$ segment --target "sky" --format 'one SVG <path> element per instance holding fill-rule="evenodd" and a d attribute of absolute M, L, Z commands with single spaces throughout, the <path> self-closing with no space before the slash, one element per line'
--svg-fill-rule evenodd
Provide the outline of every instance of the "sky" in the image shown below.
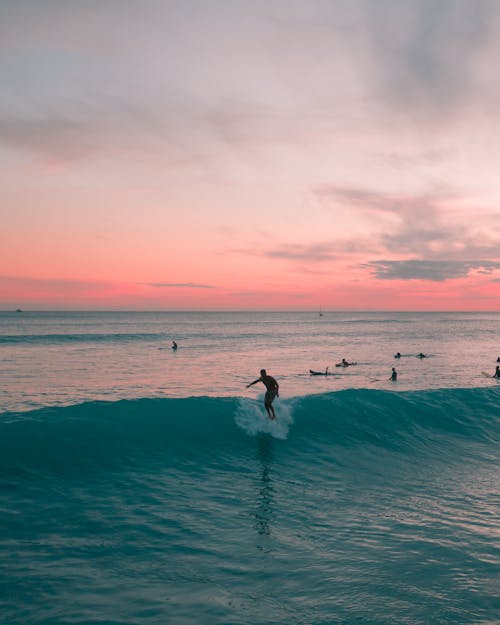
<path fill-rule="evenodd" d="M 437 310 L 500 311 L 500 72 L 500 2 L 491 0 L 14 0 L 0 0 L 0 309 L 75 310 Z"/>

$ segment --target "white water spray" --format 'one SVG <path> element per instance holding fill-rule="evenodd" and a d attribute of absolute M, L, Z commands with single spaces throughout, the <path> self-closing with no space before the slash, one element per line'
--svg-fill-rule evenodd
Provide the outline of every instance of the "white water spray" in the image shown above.
<path fill-rule="evenodd" d="M 270 420 L 263 405 L 264 394 L 259 401 L 240 398 L 239 400 L 235 415 L 235 422 L 244 432 L 250 436 L 255 436 L 261 433 L 266 433 L 275 438 L 283 440 L 287 438 L 290 427 L 293 422 L 293 406 L 291 400 L 285 401 L 280 401 L 275 404 L 276 420 Z"/>

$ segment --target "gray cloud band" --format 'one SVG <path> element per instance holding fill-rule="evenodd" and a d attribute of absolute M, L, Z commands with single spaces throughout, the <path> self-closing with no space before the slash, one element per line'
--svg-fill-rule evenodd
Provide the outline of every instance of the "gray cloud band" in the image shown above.
<path fill-rule="evenodd" d="M 206 289 L 212 289 L 217 288 L 213 285 L 204 284 L 196 283 L 192 283 L 147 283 L 147 286 L 158 288 L 185 288 Z"/>
<path fill-rule="evenodd" d="M 377 260 L 362 265 L 362 267 L 367 268 L 373 272 L 378 279 L 387 280 L 409 280 L 414 279 L 436 281 L 441 282 L 449 279 L 466 277 L 470 271 L 475 270 L 481 273 L 488 274 L 500 268 L 500 262 L 490 261 L 466 261 L 422 260 Z"/>

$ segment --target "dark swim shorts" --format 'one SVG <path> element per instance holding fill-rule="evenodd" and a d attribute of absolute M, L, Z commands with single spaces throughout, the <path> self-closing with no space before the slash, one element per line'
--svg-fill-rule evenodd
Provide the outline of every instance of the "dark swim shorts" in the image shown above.
<path fill-rule="evenodd" d="M 268 404 L 272 403 L 272 402 L 275 398 L 279 392 L 275 389 L 272 390 L 268 390 L 265 395 L 265 403 Z"/>

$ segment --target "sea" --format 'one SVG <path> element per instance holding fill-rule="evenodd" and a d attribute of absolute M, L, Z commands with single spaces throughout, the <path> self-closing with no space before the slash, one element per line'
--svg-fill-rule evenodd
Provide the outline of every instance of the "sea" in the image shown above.
<path fill-rule="evenodd" d="M 364 625 L 498 625 L 500 621 L 500 380 L 493 377 L 500 352 L 500 313 L 324 312 L 298 312 L 1 312 L 0 319 L 0 624 L 4 625 Z M 275 421 L 267 419 L 261 382 L 247 388 L 263 368 L 279 382 Z M 343 358 L 355 365 L 336 368 Z M 398 381 L 389 380 L 394 366 Z"/>

